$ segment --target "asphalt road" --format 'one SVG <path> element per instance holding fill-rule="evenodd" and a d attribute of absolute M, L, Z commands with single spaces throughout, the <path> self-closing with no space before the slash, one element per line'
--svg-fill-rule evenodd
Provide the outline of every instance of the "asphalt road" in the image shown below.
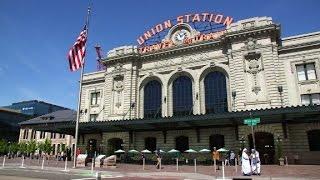
<path fill-rule="evenodd" d="M 62 172 L 56 171 L 46 171 L 38 170 L 23 168 L 7 168 L 3 169 L 0 169 L 0 180 L 62 180 L 79 179 L 91 177 L 93 176 L 83 175 L 73 174 L 69 172 L 65 172 L 61 171 Z"/>
<path fill-rule="evenodd" d="M 69 180 L 73 179 L 74 180 L 95 180 L 95 179 L 91 174 L 85 173 L 80 173 L 76 174 L 75 172 L 51 171 L 47 171 L 31 169 L 23 168 L 1 168 L 0 171 L 0 180 Z M 164 177 L 136 177 L 118 176 L 114 175 L 116 176 L 111 176 L 102 178 L 102 179 L 115 180 L 180 180 L 184 178 Z"/>

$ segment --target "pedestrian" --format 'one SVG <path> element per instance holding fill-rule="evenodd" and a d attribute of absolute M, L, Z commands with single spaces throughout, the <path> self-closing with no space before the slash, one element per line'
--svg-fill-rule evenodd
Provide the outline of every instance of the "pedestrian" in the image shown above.
<path fill-rule="evenodd" d="M 248 154 L 246 153 L 248 153 L 246 148 L 244 148 L 242 152 L 242 163 L 241 168 L 242 166 L 242 172 L 244 176 L 250 176 L 251 174 L 250 160 Z"/>
<path fill-rule="evenodd" d="M 155 153 L 157 159 L 156 168 L 156 169 L 160 169 L 161 158 L 160 153 L 160 149 L 158 148 Z"/>
<path fill-rule="evenodd" d="M 251 162 L 252 174 L 257 175 L 261 176 L 260 175 L 261 171 L 261 164 L 260 160 L 259 153 L 257 150 L 253 149 L 252 148 L 251 158 Z"/>
<path fill-rule="evenodd" d="M 225 167 L 226 166 L 228 166 L 226 165 L 230 166 L 230 151 L 228 151 L 224 156 Z"/>
<path fill-rule="evenodd" d="M 78 147 L 76 151 L 76 158 L 80 153 L 81 155 L 81 151 L 79 147 Z"/>
<path fill-rule="evenodd" d="M 236 156 L 234 152 L 232 150 L 230 153 L 230 164 L 231 166 L 235 166 L 235 156 Z"/>
<path fill-rule="evenodd" d="M 220 158 L 220 154 L 216 149 L 216 147 L 213 148 L 212 157 L 213 161 L 215 161 L 216 162 L 217 170 L 219 170 L 219 164 Z"/>

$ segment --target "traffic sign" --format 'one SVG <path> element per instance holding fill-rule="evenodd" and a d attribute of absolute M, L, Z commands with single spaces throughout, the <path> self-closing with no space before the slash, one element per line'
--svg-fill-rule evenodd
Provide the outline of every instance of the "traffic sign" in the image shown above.
<path fill-rule="evenodd" d="M 260 118 L 250 118 L 248 119 L 244 119 L 244 124 L 247 124 L 249 126 L 256 126 L 259 122 L 260 124 Z"/>

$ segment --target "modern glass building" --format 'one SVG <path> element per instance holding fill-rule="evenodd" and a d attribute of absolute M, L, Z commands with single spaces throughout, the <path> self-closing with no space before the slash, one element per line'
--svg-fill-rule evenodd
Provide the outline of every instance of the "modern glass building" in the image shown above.
<path fill-rule="evenodd" d="M 59 110 L 64 110 L 69 109 L 64 107 L 63 107 L 41 101 L 35 100 L 32 100 L 28 101 L 24 101 L 13 103 L 12 104 L 8 106 L 4 106 L 4 108 L 12 109 L 17 110 L 24 114 L 30 115 L 35 117 L 53 112 Z"/>

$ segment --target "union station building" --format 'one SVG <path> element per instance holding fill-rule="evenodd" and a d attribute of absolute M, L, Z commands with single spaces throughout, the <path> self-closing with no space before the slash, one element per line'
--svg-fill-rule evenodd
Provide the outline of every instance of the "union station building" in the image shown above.
<path fill-rule="evenodd" d="M 187 22 L 184 16 L 176 22 L 167 21 L 152 28 L 138 38 L 138 46 L 132 45 L 117 47 L 109 51 L 102 60 L 105 70 L 85 74 L 83 78 L 78 145 L 82 150 L 96 151 L 102 154 L 112 154 L 115 150 L 122 149 L 126 150 L 135 149 L 140 151 L 146 149 L 153 151 L 157 148 L 164 150 L 176 149 L 182 152 L 188 149 L 198 150 L 203 149 L 224 148 L 238 152 L 241 147 L 253 147 L 251 127 L 244 123 L 244 119 L 253 118 L 260 118 L 260 122 L 254 127 L 256 148 L 259 152 L 263 163 L 277 163 L 277 145 L 281 145 L 283 155 L 288 157 L 289 163 L 320 164 L 320 32 L 311 33 L 288 37 L 281 37 L 281 26 L 269 17 L 257 17 L 233 22 L 229 17 L 215 17 L 207 16 L 206 22 L 192 22 L 203 19 L 192 14 Z M 31 125 L 35 129 L 41 131 L 74 134 L 75 122 L 54 122 L 45 124 Z M 208 23 L 202 30 L 195 24 Z M 212 24 L 218 24 L 221 29 L 216 30 Z"/>

